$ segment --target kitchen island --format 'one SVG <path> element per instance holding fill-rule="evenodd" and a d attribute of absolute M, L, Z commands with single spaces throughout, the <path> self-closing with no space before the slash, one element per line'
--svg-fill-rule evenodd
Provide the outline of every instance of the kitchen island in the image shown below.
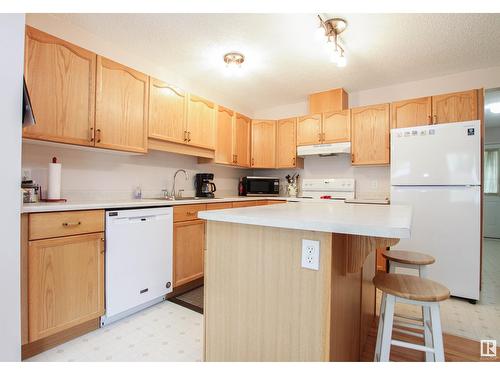
<path fill-rule="evenodd" d="M 400 205 L 383 206 L 339 203 L 298 202 L 279 205 L 198 212 L 198 217 L 208 221 L 207 234 L 207 249 L 205 257 L 205 340 L 204 357 L 207 361 L 358 361 L 375 314 L 375 289 L 371 281 L 375 273 L 375 249 L 394 245 L 402 238 L 409 238 L 411 226 L 411 207 Z M 301 268 L 303 239 L 320 241 L 319 270 Z"/>

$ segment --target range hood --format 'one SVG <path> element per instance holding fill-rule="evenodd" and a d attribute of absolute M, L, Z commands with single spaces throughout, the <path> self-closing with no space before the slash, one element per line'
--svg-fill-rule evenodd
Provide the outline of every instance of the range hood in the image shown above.
<path fill-rule="evenodd" d="M 339 154 L 351 154 L 351 142 L 344 142 L 340 143 L 324 144 L 305 146 L 297 146 L 297 156 L 317 155 L 324 156 L 329 156 Z"/>

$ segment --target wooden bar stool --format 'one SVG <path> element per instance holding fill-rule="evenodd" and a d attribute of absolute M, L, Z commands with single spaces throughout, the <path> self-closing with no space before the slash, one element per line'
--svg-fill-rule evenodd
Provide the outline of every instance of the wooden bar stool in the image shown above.
<path fill-rule="evenodd" d="M 411 251 L 391 250 L 384 250 L 381 255 L 389 261 L 389 272 L 394 273 L 396 267 L 408 268 L 413 269 L 417 269 L 420 277 L 426 277 L 426 266 L 435 263 L 435 258 L 430 255 L 418 252 Z"/>
<path fill-rule="evenodd" d="M 425 278 L 427 274 L 426 267 L 435 262 L 435 258 L 430 255 L 418 252 L 397 250 L 384 250 L 381 255 L 389 261 L 389 273 L 396 273 L 396 267 L 411 269 L 417 269 L 419 276 Z M 422 315 L 417 317 L 400 314 L 394 314 L 394 330 L 414 336 L 424 338 L 426 346 L 430 345 L 431 333 L 428 326 L 424 323 L 430 320 L 429 310 L 422 307 Z M 377 342 L 376 353 L 379 352 L 381 342 L 380 337 L 382 333 L 382 319 L 379 319 L 377 338 Z M 381 308 L 385 308 L 386 298 L 385 293 L 382 293 Z M 433 354 L 426 351 L 426 361 L 433 361 Z M 417 333 L 403 328 L 411 328 L 421 330 L 424 333 Z"/>
<path fill-rule="evenodd" d="M 390 273 L 379 273 L 374 277 L 373 282 L 377 288 L 381 290 L 385 296 L 385 300 L 380 309 L 379 326 L 375 356 L 375 361 L 389 361 L 391 345 L 394 345 L 422 351 L 431 355 L 426 355 L 426 361 L 444 361 L 444 351 L 440 318 L 439 302 L 449 298 L 450 292 L 445 286 L 431 280 L 421 278 L 416 276 Z M 428 311 L 428 319 L 424 319 L 424 325 L 429 328 L 424 331 L 425 339 L 425 345 L 416 344 L 404 341 L 392 339 L 392 334 L 394 318 L 394 308 L 396 302 L 417 305 Z"/>

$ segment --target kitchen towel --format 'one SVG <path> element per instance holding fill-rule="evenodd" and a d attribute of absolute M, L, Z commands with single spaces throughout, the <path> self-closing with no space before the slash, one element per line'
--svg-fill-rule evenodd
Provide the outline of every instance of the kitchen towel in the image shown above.
<path fill-rule="evenodd" d="M 52 200 L 56 200 L 61 198 L 61 163 L 57 163 L 57 159 L 54 157 L 51 164 L 49 162 L 48 171 L 48 180 L 47 199 Z"/>

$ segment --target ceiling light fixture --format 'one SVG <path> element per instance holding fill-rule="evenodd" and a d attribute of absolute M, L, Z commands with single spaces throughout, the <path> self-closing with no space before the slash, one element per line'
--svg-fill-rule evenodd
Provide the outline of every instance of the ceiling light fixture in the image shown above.
<path fill-rule="evenodd" d="M 223 58 L 227 68 L 241 68 L 242 65 L 245 60 L 245 58 L 243 54 L 238 52 L 230 52 L 225 54 Z"/>
<path fill-rule="evenodd" d="M 324 21 L 319 14 L 318 16 L 320 23 L 318 29 L 318 34 L 320 37 L 325 39 L 328 44 L 332 43 L 332 61 L 337 64 L 338 67 L 342 67 L 346 66 L 347 61 L 345 55 L 345 50 L 339 42 L 339 36 L 347 27 L 347 21 L 341 18 L 335 18 L 329 19 Z"/>

